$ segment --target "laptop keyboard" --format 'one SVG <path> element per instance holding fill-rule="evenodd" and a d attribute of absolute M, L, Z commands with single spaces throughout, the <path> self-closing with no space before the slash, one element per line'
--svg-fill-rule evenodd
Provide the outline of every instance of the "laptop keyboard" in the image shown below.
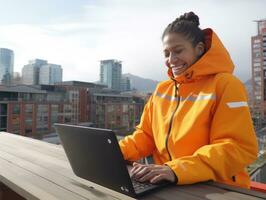
<path fill-rule="evenodd" d="M 135 192 L 137 192 L 151 187 L 154 186 L 154 185 L 148 182 L 139 182 L 135 180 L 132 180 L 132 182 Z"/>

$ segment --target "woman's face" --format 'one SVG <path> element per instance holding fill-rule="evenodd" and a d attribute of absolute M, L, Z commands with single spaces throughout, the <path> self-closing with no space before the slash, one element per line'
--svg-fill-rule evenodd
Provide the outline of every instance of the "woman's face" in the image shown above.
<path fill-rule="evenodd" d="M 193 64 L 197 61 L 204 52 L 204 45 L 201 41 L 194 47 L 193 48 L 192 43 L 181 35 L 177 33 L 168 33 L 163 39 L 163 48 L 165 59 L 166 66 L 170 68 L 171 69 L 174 76 L 175 77 L 181 74 L 182 73 Z"/>

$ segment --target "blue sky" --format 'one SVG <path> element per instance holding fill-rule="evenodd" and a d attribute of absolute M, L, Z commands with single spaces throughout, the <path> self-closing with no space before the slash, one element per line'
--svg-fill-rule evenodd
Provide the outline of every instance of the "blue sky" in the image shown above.
<path fill-rule="evenodd" d="M 246 81 L 250 76 L 251 66 L 251 36 L 256 34 L 256 24 L 253 20 L 266 18 L 265 10 L 266 0 L 236 0 L 232 1 L 226 0 L 221 1 L 217 0 L 140 0 L 66 0 L 8 0 L 0 0 L 0 47 L 9 48 L 15 51 L 15 71 L 21 72 L 22 67 L 30 60 L 35 58 L 46 59 L 51 63 L 60 64 L 63 68 L 63 80 L 95 81 L 99 80 L 99 60 L 113 58 L 123 61 L 123 73 L 130 73 L 151 79 L 162 80 L 167 78 L 162 52 L 161 35 L 166 25 L 185 12 L 193 11 L 200 16 L 201 28 L 211 27 L 215 30 L 230 53 L 236 66 L 235 73 L 242 81 Z"/>

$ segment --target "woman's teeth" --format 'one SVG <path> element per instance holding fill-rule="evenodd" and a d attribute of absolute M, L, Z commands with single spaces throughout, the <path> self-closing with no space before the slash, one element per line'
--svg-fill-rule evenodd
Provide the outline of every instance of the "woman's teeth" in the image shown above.
<path fill-rule="evenodd" d="M 185 67 L 184 63 L 183 65 L 179 65 L 179 66 L 172 67 L 172 70 L 179 70 L 184 68 Z"/>

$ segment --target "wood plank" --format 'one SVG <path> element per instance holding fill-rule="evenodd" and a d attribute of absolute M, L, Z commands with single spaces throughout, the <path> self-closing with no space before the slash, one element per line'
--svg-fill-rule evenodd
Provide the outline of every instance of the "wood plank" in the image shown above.
<path fill-rule="evenodd" d="M 97 194 L 101 194 L 101 199 L 118 199 L 119 197 L 125 199 L 133 199 L 121 194 L 108 189 L 108 193 L 106 193 L 106 188 L 103 190 L 103 187 L 96 184 L 77 177 L 73 173 L 71 169 L 66 170 L 62 175 L 61 165 L 55 169 L 53 164 L 48 163 L 49 167 L 45 166 L 42 161 L 42 156 L 33 157 L 30 157 L 36 153 L 34 152 L 23 155 L 26 151 L 13 149 L 7 146 L 3 146 L 1 143 L 0 148 L 0 157 L 3 157 L 13 164 L 27 169 L 34 173 L 46 178 L 50 181 L 55 183 L 69 190 L 74 192 L 78 190 L 80 194 L 84 193 L 85 196 L 90 195 L 87 190 L 94 186 L 95 190 L 89 192 L 92 192 Z M 35 163 L 37 158 L 40 162 Z M 105 191 L 104 193 L 99 191 Z M 85 191 L 83 191 L 84 189 L 85 187 Z M 108 195 L 105 194 L 110 194 Z"/>
<path fill-rule="evenodd" d="M 108 189 L 80 178 L 74 175 L 65 155 L 64 150 L 56 145 L 52 144 L 45 143 L 45 142 L 27 138 L 15 135 L 10 136 L 11 134 L 4 133 L 3 136 L 1 132 L 0 137 L 0 149 L 8 153 L 21 159 L 42 167 L 52 173 L 56 173 L 63 177 L 72 179 L 78 183 L 80 187 L 88 187 L 93 186 L 97 189 L 105 192 L 112 195 L 117 196 L 113 192 Z M 236 192 L 231 192 L 224 188 L 219 187 L 211 185 L 201 184 L 203 185 L 179 186 L 173 189 L 169 190 L 168 189 L 156 192 L 153 192 L 151 196 L 149 195 L 140 199 L 175 199 L 180 196 L 184 199 L 206 199 L 206 195 L 211 198 L 216 199 L 241 199 L 245 198 L 250 199 L 254 199 L 248 192 L 247 195 Z M 266 197 L 264 196 L 260 195 L 256 196 L 261 198 Z M 257 195 L 257 191 L 253 195 Z M 14 148 L 15 145 L 17 149 Z M 118 198 L 122 198 L 121 196 Z M 234 191 L 233 189 L 230 190 Z"/>
<path fill-rule="evenodd" d="M 49 171 L 45 169 L 40 166 L 34 164 L 2 151 L 0 151 L 0 158 L 4 159 L 16 166 L 17 166 L 33 174 L 49 181 L 54 184 L 58 185 L 63 188 L 74 193 L 83 197 L 86 199 L 91 199 L 91 198 L 95 199 L 99 199 L 100 195 L 100 199 L 109 200 L 116 200 L 119 198 L 112 197 L 103 193 L 99 191 L 95 191 L 94 189 L 88 188 L 91 190 L 85 190 L 84 188 L 80 187 L 79 187 L 77 182 L 66 177 L 61 176 L 54 172 Z M 97 195 L 94 194 L 99 194 Z"/>
<path fill-rule="evenodd" d="M 164 188 L 164 189 L 152 192 L 151 195 L 149 195 L 145 196 L 139 199 L 144 200 L 168 200 L 172 199 L 177 200 L 186 200 L 184 199 L 191 200 L 201 200 L 206 199 L 193 195 L 195 194 L 190 194 L 183 192 L 177 191 L 177 188 L 183 186 L 170 186 L 166 188 Z"/>
<path fill-rule="evenodd" d="M 234 192 L 229 192 L 220 188 L 215 187 L 211 187 L 207 185 L 204 184 L 206 183 L 198 183 L 196 184 L 179 186 L 173 190 L 170 194 L 172 195 L 169 197 L 173 198 L 180 193 L 185 193 L 199 197 L 200 199 L 204 199 L 227 200 L 239 200 L 239 196 L 244 197 L 248 199 L 260 200 L 263 198 L 254 197 L 247 195 L 243 194 L 241 195 L 237 195 L 237 193 L 234 194 Z"/>
<path fill-rule="evenodd" d="M 23 136 L 10 133 L 4 132 L 0 132 L 0 137 L 6 138 L 11 140 L 12 141 L 23 141 L 23 143 L 33 144 L 33 145 L 37 144 L 39 147 L 39 145 L 49 147 L 50 149 L 54 149 L 55 151 L 62 149 L 59 146 L 59 145 L 54 144 L 43 141 L 36 139 L 28 137 Z"/>
<path fill-rule="evenodd" d="M 60 159 L 66 160 L 65 154 L 64 150 L 61 145 L 57 145 L 34 139 L 8 133 L 2 132 L 0 132 L 0 140 L 4 142 L 9 143 L 13 146 L 17 146 L 31 149 L 37 151 L 44 152 L 47 154 L 52 155 L 57 158 Z"/>
<path fill-rule="evenodd" d="M 63 188 L 33 174 L 19 167 L 15 166 L 6 160 L 0 159 L 0 181 L 2 182 L 24 198 L 32 200 L 40 199 L 47 200 L 47 199 L 52 200 L 64 199 L 65 200 L 74 200 L 72 199 L 81 200 L 87 200 L 82 197 L 64 189 Z"/>
<path fill-rule="evenodd" d="M 239 200 L 237 199 L 232 199 L 224 196 L 223 193 L 224 192 L 223 190 L 219 190 L 215 191 L 206 189 L 207 188 L 201 187 L 204 185 L 198 184 L 195 184 L 191 185 L 187 185 L 179 186 L 175 191 L 171 193 L 172 197 L 172 198 L 179 193 L 184 193 L 188 194 L 193 195 L 201 199 L 207 199 L 224 200 Z M 209 198 L 208 195 L 211 195 L 212 197 L 213 198 Z"/>
<path fill-rule="evenodd" d="M 224 194 L 232 197 L 236 197 L 237 199 L 246 200 L 260 200 L 264 198 L 261 198 L 248 195 L 235 192 L 227 192 Z"/>
<path fill-rule="evenodd" d="M 228 191 L 232 191 L 237 192 L 242 194 L 246 194 L 252 196 L 261 198 L 266 199 L 266 194 L 261 192 L 250 190 L 249 190 L 242 188 L 234 186 L 232 186 L 220 183 L 214 182 L 209 182 L 205 184 L 218 188 L 224 189 Z"/>
<path fill-rule="evenodd" d="M 207 190 L 211 192 L 209 193 L 219 193 L 217 192 L 222 193 L 227 197 L 229 197 L 233 199 L 238 199 L 245 200 L 243 199 L 250 200 L 255 200 L 262 199 L 262 198 L 251 196 L 248 194 L 243 194 L 236 192 L 232 190 L 232 191 L 225 190 L 221 188 L 217 187 L 215 187 L 205 184 L 207 183 L 202 183 L 197 187 L 199 188 L 203 188 L 201 189 L 206 191 Z"/>
<path fill-rule="evenodd" d="M 26 149 L 20 146 L 16 146 L 16 148 L 14 148 L 12 144 L 8 143 L 6 143 L 0 139 L 0 148 L 4 149 L 2 150 L 8 152 L 21 158 L 40 165 L 43 165 L 43 162 L 46 162 L 47 166 L 49 166 L 49 170 L 50 169 L 55 171 L 62 170 L 72 171 L 69 161 L 67 159 L 61 160 L 51 155 L 44 154 L 46 153 L 44 152 L 37 152 L 28 148 Z"/>

